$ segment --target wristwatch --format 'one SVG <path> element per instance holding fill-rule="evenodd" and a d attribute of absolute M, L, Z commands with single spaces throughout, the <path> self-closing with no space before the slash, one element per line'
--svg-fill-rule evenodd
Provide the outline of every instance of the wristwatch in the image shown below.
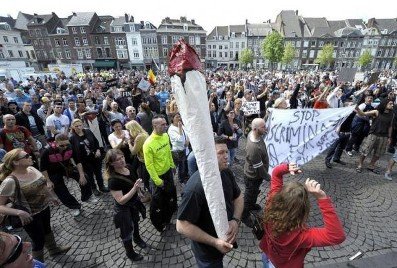
<path fill-rule="evenodd" d="M 236 221 L 239 226 L 241 222 L 241 220 L 235 217 L 232 217 L 232 219 L 230 219 Z"/>

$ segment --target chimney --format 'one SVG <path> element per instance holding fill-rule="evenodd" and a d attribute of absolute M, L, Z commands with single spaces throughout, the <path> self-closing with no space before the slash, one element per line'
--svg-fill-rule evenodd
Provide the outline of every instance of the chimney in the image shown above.
<path fill-rule="evenodd" d="M 125 22 L 129 22 L 129 16 L 126 12 L 124 15 L 125 19 Z"/>
<path fill-rule="evenodd" d="M 132 15 L 131 18 L 130 22 L 134 22 L 134 17 Z"/>
<path fill-rule="evenodd" d="M 77 16 L 76 12 L 72 12 L 73 17 L 74 16 Z"/>
<path fill-rule="evenodd" d="M 195 20 L 193 19 L 192 18 L 191 22 L 194 26 L 195 24 Z"/>
<path fill-rule="evenodd" d="M 36 13 L 32 14 L 36 17 L 39 15 Z"/>
<path fill-rule="evenodd" d="M 298 10 L 295 10 L 295 13 L 297 17 L 298 15 Z"/>

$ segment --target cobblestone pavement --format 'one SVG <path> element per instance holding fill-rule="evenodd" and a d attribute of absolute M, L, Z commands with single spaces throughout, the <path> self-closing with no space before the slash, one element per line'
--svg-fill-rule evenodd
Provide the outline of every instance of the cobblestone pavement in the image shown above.
<path fill-rule="evenodd" d="M 397 250 L 397 203 L 396 198 L 397 192 L 397 171 L 393 174 L 396 178 L 393 182 L 384 179 L 383 175 L 387 160 L 390 156 L 383 157 L 380 162 L 382 174 L 378 175 L 364 169 L 363 173 L 357 174 L 354 169 L 357 158 L 343 155 L 343 159 L 349 163 L 345 166 L 334 164 L 333 169 L 327 169 L 324 164 L 324 155 L 321 155 L 303 167 L 304 174 L 294 178 L 303 182 L 306 177 L 315 178 L 320 182 L 328 195 L 332 197 L 343 224 L 347 237 L 346 241 L 339 246 L 313 249 L 307 256 L 305 267 L 315 267 L 326 264 L 332 264 L 344 262 L 351 256 L 360 251 L 364 252 L 364 257 L 371 257 Z M 143 238 L 151 247 L 147 250 L 137 250 L 144 255 L 144 261 L 133 263 L 127 259 L 112 220 L 112 212 L 113 202 L 109 193 L 101 196 L 98 204 L 83 204 L 83 213 L 75 219 L 64 205 L 52 209 L 52 224 L 56 239 L 61 244 L 72 245 L 72 249 L 65 255 L 51 258 L 46 254 L 46 262 L 49 267 L 195 267 L 195 261 L 191 251 L 189 240 L 178 234 L 175 229 L 175 219 L 161 235 L 152 226 L 148 218 L 140 222 L 140 230 Z M 239 248 L 228 253 L 224 260 L 224 267 L 262 267 L 261 258 L 257 240 L 255 240 L 249 228 L 242 226 L 238 240 Z M 312 200 L 312 209 L 310 215 L 309 225 L 314 226 L 322 225 L 322 217 L 314 200 Z M 240 151 L 237 156 L 240 161 L 233 169 L 243 191 L 242 168 L 244 152 Z M 270 183 L 266 181 L 261 187 L 262 191 L 258 203 L 262 205 Z M 67 184 L 75 196 L 79 196 L 76 183 L 71 181 Z M 244 140 L 239 146 L 244 149 Z M 291 180 L 292 176 L 286 179 Z"/>

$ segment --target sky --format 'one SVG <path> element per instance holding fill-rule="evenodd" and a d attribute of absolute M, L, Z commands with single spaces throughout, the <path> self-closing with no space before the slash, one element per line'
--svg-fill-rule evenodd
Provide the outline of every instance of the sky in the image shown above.
<path fill-rule="evenodd" d="M 75 12 L 95 11 L 99 15 L 111 15 L 115 17 L 122 16 L 126 13 L 131 14 L 138 21 L 149 21 L 158 27 L 165 16 L 174 19 L 178 19 L 182 16 L 186 16 L 188 20 L 195 19 L 196 23 L 202 26 L 209 34 L 215 26 L 220 26 L 244 24 L 246 19 L 251 23 L 260 23 L 269 20 L 274 21 L 281 10 L 298 10 L 300 15 L 307 17 L 325 17 L 332 20 L 351 18 L 358 18 L 366 20 L 370 18 L 396 18 L 397 2 L 390 0 L 362 1 L 360 5 L 358 1 L 338 0 L 327 1 L 303 0 L 277 0 L 273 1 L 257 0 L 234 1 L 230 0 L 170 0 L 166 1 L 156 0 L 113 0 L 109 1 L 99 0 L 92 1 L 78 0 L 44 0 L 0 0 L 0 16 L 12 15 L 15 19 L 19 11 L 31 14 L 47 14 L 54 12 L 60 17 L 66 17 Z"/>

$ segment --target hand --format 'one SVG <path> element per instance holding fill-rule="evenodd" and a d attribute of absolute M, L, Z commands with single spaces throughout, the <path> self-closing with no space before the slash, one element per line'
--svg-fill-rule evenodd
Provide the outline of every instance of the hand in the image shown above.
<path fill-rule="evenodd" d="M 295 163 L 289 163 L 288 168 L 289 173 L 293 175 L 295 175 L 297 173 L 302 173 L 302 171 L 299 166 Z"/>
<path fill-rule="evenodd" d="M 183 124 L 182 123 L 180 120 L 178 123 L 178 128 L 181 129 L 182 129 Z"/>
<path fill-rule="evenodd" d="M 142 180 L 140 177 L 137 181 L 136 179 L 136 183 L 135 181 L 133 188 L 134 186 L 135 190 L 138 190 L 142 185 Z"/>
<path fill-rule="evenodd" d="M 309 178 L 306 179 L 305 185 L 309 193 L 313 194 L 317 199 L 322 199 L 326 198 L 326 193 L 321 189 L 321 185 L 316 181 Z"/>
<path fill-rule="evenodd" d="M 48 189 L 50 190 L 54 189 L 54 185 L 52 181 L 48 179 L 47 178 L 46 184 Z"/>
<path fill-rule="evenodd" d="M 229 227 L 227 232 L 226 235 L 226 242 L 233 244 L 236 240 L 238 232 L 239 225 L 238 224 L 236 220 L 232 220 L 227 223 L 229 223 Z"/>
<path fill-rule="evenodd" d="M 158 187 L 163 187 L 164 186 L 164 182 L 165 181 L 161 180 L 161 184 L 159 185 L 156 186 Z"/>
<path fill-rule="evenodd" d="M 87 181 L 84 175 L 82 176 L 80 176 L 79 183 L 82 187 L 83 186 L 87 184 Z"/>
<path fill-rule="evenodd" d="M 229 243 L 218 238 L 217 238 L 215 242 L 215 243 L 214 247 L 219 251 L 224 254 L 225 254 L 232 250 L 233 249 L 233 245 Z"/>
<path fill-rule="evenodd" d="M 23 226 L 29 224 L 33 219 L 29 213 L 25 211 L 21 210 L 18 210 L 17 215 L 20 219 Z"/>

